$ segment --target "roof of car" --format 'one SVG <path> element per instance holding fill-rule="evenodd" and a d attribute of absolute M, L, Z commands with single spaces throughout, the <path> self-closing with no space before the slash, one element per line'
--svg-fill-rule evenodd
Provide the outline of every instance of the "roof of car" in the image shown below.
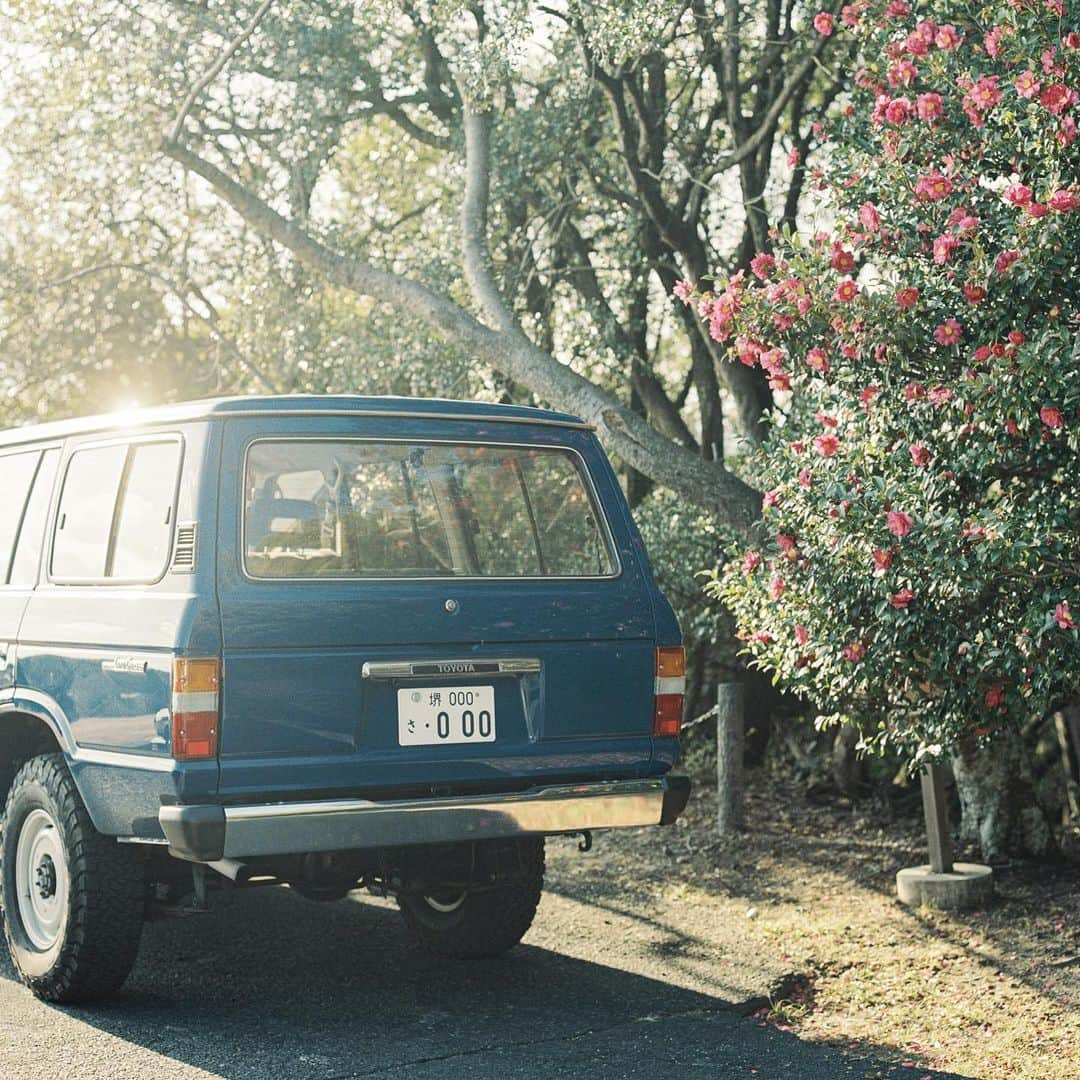
<path fill-rule="evenodd" d="M 272 415 L 351 415 L 430 419 L 475 420 L 553 425 L 558 427 L 587 428 L 592 426 L 571 414 L 518 405 L 506 405 L 474 401 L 394 396 L 326 395 L 290 395 L 238 396 L 207 399 L 143 408 L 134 408 L 111 413 L 31 425 L 0 431 L 0 446 L 60 438 L 100 431 L 123 430 L 155 425 L 231 416 Z"/>

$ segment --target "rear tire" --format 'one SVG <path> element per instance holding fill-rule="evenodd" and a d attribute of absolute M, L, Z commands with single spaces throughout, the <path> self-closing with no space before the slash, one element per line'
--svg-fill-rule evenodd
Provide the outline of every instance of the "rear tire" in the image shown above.
<path fill-rule="evenodd" d="M 431 894 L 403 893 L 398 896 L 398 902 L 409 931 L 425 949 L 438 955 L 463 959 L 489 957 L 501 954 L 518 944 L 533 922 L 542 891 L 544 871 L 544 837 L 529 837 L 516 841 L 521 871 L 512 882 L 473 892 L 437 891 Z"/>
<path fill-rule="evenodd" d="M 0 841 L 0 881 L 6 942 L 19 977 L 38 998 L 54 1002 L 85 1002 L 113 994 L 124 981 L 135 961 L 143 923 L 143 864 L 139 851 L 96 832 L 61 753 L 34 757 L 17 773 L 8 795 Z"/>

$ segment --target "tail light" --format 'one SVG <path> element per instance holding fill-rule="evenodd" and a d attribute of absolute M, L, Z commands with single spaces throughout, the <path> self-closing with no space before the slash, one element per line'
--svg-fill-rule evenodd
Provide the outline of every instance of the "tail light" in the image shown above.
<path fill-rule="evenodd" d="M 685 649 L 681 646 L 656 648 L 653 736 L 678 736 L 681 727 L 685 689 Z"/>
<path fill-rule="evenodd" d="M 187 761 L 211 759 L 217 756 L 220 712 L 220 660 L 216 658 L 208 659 L 189 659 L 175 658 L 173 664 L 172 699 L 172 757 L 179 761 Z"/>

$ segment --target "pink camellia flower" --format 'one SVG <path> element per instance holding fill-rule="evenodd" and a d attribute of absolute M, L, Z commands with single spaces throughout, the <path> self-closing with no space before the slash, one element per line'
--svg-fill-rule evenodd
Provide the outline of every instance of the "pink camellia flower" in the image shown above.
<path fill-rule="evenodd" d="M 750 266 L 751 270 L 759 280 L 765 280 L 770 274 L 775 267 L 775 258 L 771 254 L 762 252 L 755 255 L 751 261 Z"/>
<path fill-rule="evenodd" d="M 797 543 L 795 537 L 789 534 L 779 533 L 776 538 L 778 547 L 783 553 L 787 554 L 795 550 Z"/>
<path fill-rule="evenodd" d="M 952 254 L 959 246 L 960 242 L 959 238 L 952 234 L 944 234 L 934 239 L 933 245 L 933 261 L 940 266 L 948 262 Z"/>
<path fill-rule="evenodd" d="M 789 375 L 781 371 L 771 373 L 768 382 L 769 387 L 774 391 L 781 391 L 785 392 L 791 390 L 791 380 Z"/>
<path fill-rule="evenodd" d="M 878 385 L 869 385 L 862 390 L 859 395 L 859 402 L 865 411 L 869 412 L 872 404 L 877 396 L 881 393 L 882 387 Z"/>
<path fill-rule="evenodd" d="M 869 232 L 875 232 L 879 230 L 881 226 L 881 222 L 879 213 L 875 205 L 871 202 L 866 202 L 860 207 L 859 214 L 859 220 L 863 227 Z"/>
<path fill-rule="evenodd" d="M 855 268 L 855 258 L 853 253 L 845 248 L 839 243 L 834 243 L 832 249 L 830 264 L 832 268 L 840 273 L 845 274 L 849 273 Z"/>
<path fill-rule="evenodd" d="M 974 108 L 980 111 L 986 111 L 999 103 L 1002 97 L 1002 93 L 998 86 L 999 77 L 995 75 L 981 76 L 972 87 L 967 96 Z"/>
<path fill-rule="evenodd" d="M 796 147 L 792 147 L 789 151 L 787 157 L 787 164 L 793 168 L 800 164 L 801 158 L 800 150 Z"/>
<path fill-rule="evenodd" d="M 838 285 L 834 293 L 834 299 L 845 303 L 853 301 L 858 295 L 858 287 L 854 280 L 848 278 L 841 281 Z"/>
<path fill-rule="evenodd" d="M 834 32 L 834 22 L 833 15 L 828 12 L 820 12 L 814 16 L 813 24 L 814 28 L 820 35 L 829 36 Z"/>
<path fill-rule="evenodd" d="M 905 309 L 909 309 L 915 305 L 919 299 L 920 293 L 919 289 L 914 287 L 904 287 L 897 292 L 895 300 L 898 306 Z"/>
<path fill-rule="evenodd" d="M 1025 208 L 1026 215 L 1036 219 L 1041 218 L 1047 215 L 1049 211 L 1049 207 L 1044 203 L 1031 202 Z"/>
<path fill-rule="evenodd" d="M 759 630 L 750 635 L 748 641 L 753 644 L 768 645 L 774 640 L 772 636 L 767 630 Z"/>
<path fill-rule="evenodd" d="M 931 404 L 939 407 L 951 401 L 955 395 L 953 390 L 947 386 L 937 385 L 929 390 L 927 397 Z"/>
<path fill-rule="evenodd" d="M 1054 609 L 1053 618 L 1059 628 L 1064 629 L 1075 629 L 1075 623 L 1071 615 L 1068 602 L 1064 601 L 1057 604 Z"/>
<path fill-rule="evenodd" d="M 865 644 L 859 640 L 845 645 L 842 651 L 842 655 L 845 660 L 851 663 L 858 663 L 865 657 L 867 649 Z"/>
<path fill-rule="evenodd" d="M 756 551 L 750 551 L 745 556 L 742 562 L 742 570 L 748 575 L 754 573 L 762 563 L 762 557 L 760 553 Z"/>
<path fill-rule="evenodd" d="M 996 26 L 984 34 L 984 48 L 988 56 L 995 58 L 1000 54 L 1000 40 L 1005 32 L 1005 28 L 1001 26 Z"/>
<path fill-rule="evenodd" d="M 914 524 L 914 520 L 912 516 L 902 511 L 889 511 L 886 516 L 887 526 L 890 532 L 899 538 L 905 537 L 911 530 Z"/>
<path fill-rule="evenodd" d="M 1000 683 L 996 683 L 985 693 L 985 703 L 988 708 L 999 708 L 1003 706 L 1005 697 L 1003 685 Z"/>
<path fill-rule="evenodd" d="M 934 334 L 936 340 L 941 346 L 948 347 L 958 345 L 962 337 L 963 329 L 960 323 L 955 318 L 951 318 L 936 328 Z"/>
<path fill-rule="evenodd" d="M 898 610 L 906 610 L 914 596 L 913 591 L 907 587 L 890 596 L 890 602 L 893 607 Z"/>
<path fill-rule="evenodd" d="M 1007 433 L 1012 436 L 1017 436 L 1019 433 L 1019 428 L 1015 420 L 1011 419 L 1006 421 L 1004 426 Z"/>
<path fill-rule="evenodd" d="M 916 111 L 920 120 L 930 123 L 936 122 L 944 114 L 943 97 L 937 93 L 929 92 L 918 95 L 916 101 Z"/>
<path fill-rule="evenodd" d="M 930 45 L 925 36 L 917 32 L 913 32 L 903 41 L 903 50 L 914 56 L 921 57 L 928 55 Z"/>
<path fill-rule="evenodd" d="M 828 414 L 821 412 L 815 413 L 815 420 L 827 429 L 836 429 L 839 422 L 837 418 Z"/>
<path fill-rule="evenodd" d="M 1016 79 L 1014 85 L 1019 96 L 1026 99 L 1032 98 L 1039 92 L 1041 85 L 1033 71 L 1027 70 L 1020 74 Z"/>
<path fill-rule="evenodd" d="M 887 15 L 892 18 L 897 19 L 906 18 L 910 13 L 910 7 L 906 0 L 890 0 L 886 10 Z"/>
<path fill-rule="evenodd" d="M 786 588 L 786 584 L 783 578 L 778 575 L 774 575 L 770 580 L 768 584 L 768 592 L 771 599 L 775 602 L 779 600 Z"/>
<path fill-rule="evenodd" d="M 888 549 L 874 549 L 872 555 L 875 567 L 875 575 L 880 576 L 884 575 L 891 567 L 893 563 L 894 556 L 892 551 Z"/>
<path fill-rule="evenodd" d="M 1040 409 L 1040 418 L 1045 426 L 1051 429 L 1056 429 L 1063 426 L 1063 419 L 1061 411 L 1057 407 L 1051 406 L 1045 406 Z"/>
<path fill-rule="evenodd" d="M 858 27 L 864 6 L 863 2 L 844 5 L 841 10 L 841 20 L 844 25 L 853 28 Z"/>
<path fill-rule="evenodd" d="M 1058 189 L 1053 193 L 1048 201 L 1049 207 L 1057 212 L 1068 212 L 1080 209 L 1080 197 L 1072 191 L 1065 189 Z"/>
<path fill-rule="evenodd" d="M 1009 186 L 1005 192 L 1005 198 L 1012 205 L 1021 207 L 1025 206 L 1031 202 L 1033 197 L 1033 193 L 1030 187 L 1020 183 L 1016 183 Z"/>
<path fill-rule="evenodd" d="M 1017 347 L 1024 344 L 1026 340 L 1026 338 L 1023 332 L 1018 330 L 1013 330 L 1008 333 L 1007 337 L 1010 344 Z"/>
<path fill-rule="evenodd" d="M 927 391 L 925 385 L 913 381 L 908 383 L 905 387 L 903 393 L 904 399 L 910 402 L 924 399 L 927 395 Z"/>
<path fill-rule="evenodd" d="M 1063 84 L 1057 83 L 1044 87 L 1039 96 L 1039 101 L 1042 106 L 1055 115 L 1060 116 L 1076 102 L 1078 94 Z"/>
<path fill-rule="evenodd" d="M 938 171 L 934 171 L 918 178 L 914 189 L 916 197 L 922 201 L 939 201 L 949 196 L 953 190 L 953 184 L 950 179 Z"/>
<path fill-rule="evenodd" d="M 883 110 L 884 119 L 890 124 L 897 126 L 901 126 L 907 123 L 913 111 L 910 100 L 906 97 L 899 97 L 888 101 Z"/>
<path fill-rule="evenodd" d="M 961 36 L 956 27 L 950 24 L 946 24 L 938 28 L 935 38 L 935 42 L 938 48 L 947 51 L 957 48 L 961 42 Z"/>
<path fill-rule="evenodd" d="M 909 446 L 909 452 L 914 464 L 919 467 L 924 467 L 929 464 L 931 457 L 929 450 L 921 443 L 914 443 Z"/>
<path fill-rule="evenodd" d="M 995 262 L 995 271 L 1000 275 L 1005 274 L 1011 265 L 1020 259 L 1020 252 L 1014 249 L 1007 249 L 999 254 Z"/>
<path fill-rule="evenodd" d="M 1062 40 L 1065 47 L 1071 50 L 1080 49 L 1080 32 L 1074 31 L 1069 31 Z"/>
<path fill-rule="evenodd" d="M 807 630 L 802 624 L 796 624 L 794 628 L 794 637 L 799 645 L 806 645 L 810 637 Z"/>
<path fill-rule="evenodd" d="M 840 440 L 832 433 L 827 432 L 816 437 L 812 442 L 820 455 L 827 458 L 835 455 L 838 451 L 840 447 Z"/>
<path fill-rule="evenodd" d="M 968 302 L 974 305 L 980 303 L 987 298 L 987 289 L 970 282 L 966 282 L 963 288 L 964 295 Z"/>
<path fill-rule="evenodd" d="M 675 285 L 673 291 L 675 296 L 686 303 L 690 302 L 694 290 L 692 283 L 688 280 L 680 280 Z"/>
<path fill-rule="evenodd" d="M 812 486 L 813 476 L 812 470 L 808 468 L 803 468 L 799 473 L 797 478 L 799 485 L 805 488 L 809 488 Z"/>
<path fill-rule="evenodd" d="M 819 347 L 814 347 L 809 350 L 806 357 L 806 363 L 813 369 L 824 374 L 831 369 L 829 363 L 825 350 Z"/>
<path fill-rule="evenodd" d="M 918 74 L 918 69 L 914 63 L 906 59 L 901 59 L 889 69 L 887 77 L 890 86 L 894 87 L 905 86 L 912 86 Z"/>
<path fill-rule="evenodd" d="M 963 329 L 962 325 L 954 318 L 950 318 L 936 328 L 934 334 L 936 340 L 940 345 L 948 347 L 949 346 L 957 345 L 962 337 Z"/>
<path fill-rule="evenodd" d="M 781 492 L 779 488 L 774 488 L 764 493 L 762 499 L 762 508 L 763 512 L 779 504 Z"/>

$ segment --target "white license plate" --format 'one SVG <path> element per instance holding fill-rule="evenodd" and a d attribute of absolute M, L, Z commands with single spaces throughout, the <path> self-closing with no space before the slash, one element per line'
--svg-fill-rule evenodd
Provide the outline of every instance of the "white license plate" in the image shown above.
<path fill-rule="evenodd" d="M 398 715 L 399 745 L 406 746 L 494 742 L 495 736 L 494 686 L 446 687 L 403 688 L 398 690 Z"/>

